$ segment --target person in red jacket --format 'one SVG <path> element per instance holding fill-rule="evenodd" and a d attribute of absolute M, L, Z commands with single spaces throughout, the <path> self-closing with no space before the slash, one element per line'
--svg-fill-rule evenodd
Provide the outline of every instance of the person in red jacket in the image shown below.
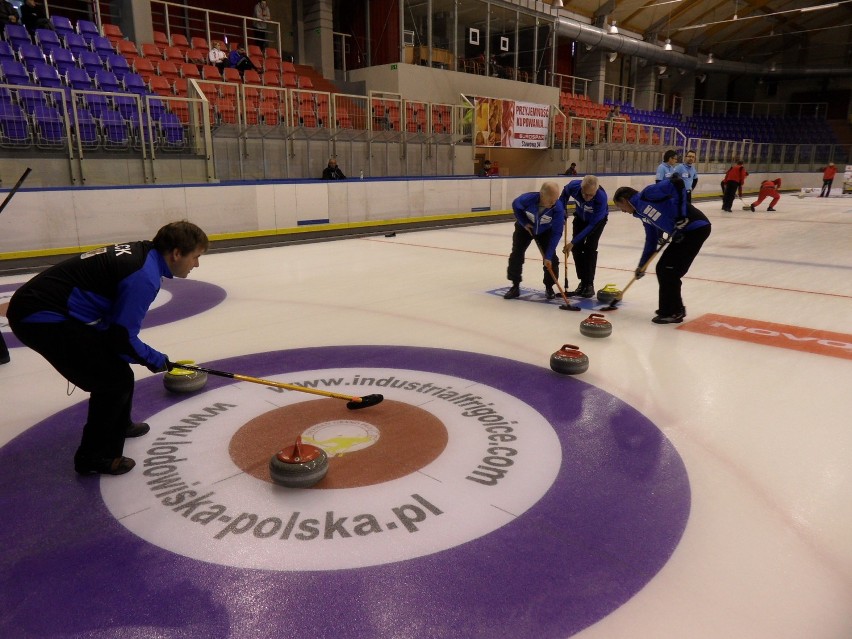
<path fill-rule="evenodd" d="M 764 199 L 771 198 L 771 201 L 767 210 L 773 213 L 776 209 L 774 208 L 780 198 L 780 193 L 778 192 L 781 186 L 781 178 L 777 178 L 774 180 L 766 180 L 761 183 L 758 200 L 749 206 L 751 212 L 755 212 L 755 208 L 761 204 Z"/>
<path fill-rule="evenodd" d="M 735 158 L 734 162 L 726 173 L 722 183 L 723 193 L 722 210 L 726 212 L 732 212 L 733 202 L 738 193 L 740 198 L 742 197 L 742 187 L 748 174 L 743 165 L 743 161 L 739 158 Z"/>
<path fill-rule="evenodd" d="M 834 163 L 832 162 L 822 169 L 823 173 L 823 185 L 819 197 L 829 197 L 830 195 L 832 184 L 837 171 Z"/>

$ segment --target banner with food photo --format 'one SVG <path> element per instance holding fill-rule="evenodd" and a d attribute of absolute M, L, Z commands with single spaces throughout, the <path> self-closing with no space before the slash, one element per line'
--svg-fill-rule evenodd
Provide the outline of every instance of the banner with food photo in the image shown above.
<path fill-rule="evenodd" d="M 476 97 L 474 101 L 475 107 L 475 145 L 480 146 L 512 148 L 547 148 L 550 107 L 546 105 L 493 98 Z"/>

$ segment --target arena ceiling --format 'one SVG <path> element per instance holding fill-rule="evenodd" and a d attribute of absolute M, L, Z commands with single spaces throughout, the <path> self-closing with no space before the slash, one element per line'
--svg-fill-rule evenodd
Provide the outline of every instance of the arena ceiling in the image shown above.
<path fill-rule="evenodd" d="M 546 0 L 552 5 L 551 10 L 564 17 L 580 16 L 589 20 L 593 25 L 609 29 L 614 21 L 621 34 L 631 34 L 662 46 L 669 38 L 675 51 L 706 56 L 711 52 L 716 59 L 767 65 L 774 64 L 804 67 L 852 68 L 852 0 L 564 0 L 562 9 L 558 9 L 559 0 Z"/>

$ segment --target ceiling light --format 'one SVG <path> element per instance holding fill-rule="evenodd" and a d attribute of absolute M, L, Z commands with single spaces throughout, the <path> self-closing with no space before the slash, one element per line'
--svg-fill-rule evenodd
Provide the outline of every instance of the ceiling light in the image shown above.
<path fill-rule="evenodd" d="M 563 8 L 563 0 L 554 0 L 554 2 L 552 4 L 553 7 L 559 8 Z"/>
<path fill-rule="evenodd" d="M 667 51 L 671 51 L 672 49 L 671 41 L 668 37 L 665 41 L 664 47 L 662 48 Z"/>
<path fill-rule="evenodd" d="M 659 75 L 663 75 L 666 71 L 667 70 L 667 66 L 665 65 L 660 65 L 659 68 Z"/>
<path fill-rule="evenodd" d="M 709 53 L 708 56 L 707 60 L 707 64 L 711 64 L 714 63 L 714 58 L 712 53 Z"/>
<path fill-rule="evenodd" d="M 617 52 L 610 52 L 608 56 L 609 61 L 612 62 L 617 58 Z"/>
<path fill-rule="evenodd" d="M 839 6 L 839 2 L 835 2 L 828 4 L 808 7 L 800 9 L 800 12 L 804 13 L 807 12 L 814 11 L 822 9 L 834 8 Z"/>
<path fill-rule="evenodd" d="M 618 34 L 618 29 L 616 25 L 616 21 L 614 19 L 609 29 L 609 33 L 612 34 Z"/>

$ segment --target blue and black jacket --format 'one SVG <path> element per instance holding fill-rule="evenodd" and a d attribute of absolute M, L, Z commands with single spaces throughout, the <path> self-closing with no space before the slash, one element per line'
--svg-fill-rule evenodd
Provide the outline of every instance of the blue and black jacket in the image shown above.
<path fill-rule="evenodd" d="M 560 199 L 563 203 L 567 212 L 569 204 L 573 201 L 575 205 L 574 216 L 585 223 L 585 227 L 570 241 L 575 245 L 580 244 L 599 224 L 607 219 L 609 210 L 608 205 L 608 196 L 603 188 L 599 187 L 591 202 L 587 202 L 583 199 L 581 187 L 583 180 L 573 180 L 564 187 Z"/>
<path fill-rule="evenodd" d="M 104 332 L 112 349 L 128 362 L 142 364 L 154 370 L 163 369 L 167 356 L 142 342 L 138 337 L 143 319 L 159 291 L 162 277 L 173 278 L 172 274 L 163 257 L 149 241 L 138 241 L 99 248 L 61 262 L 34 277 L 17 290 L 10 301 L 8 312 L 9 318 L 20 322 L 57 323 L 71 320 L 80 322 Z"/>
<path fill-rule="evenodd" d="M 565 219 L 565 208 L 562 202 L 558 199 L 552 207 L 540 210 L 539 203 L 541 194 L 537 192 L 530 192 L 517 197 L 512 204 L 513 212 L 517 222 L 520 226 L 533 225 L 533 235 L 537 236 L 548 231 L 552 231 L 545 255 L 548 260 L 554 260 L 556 249 L 562 236 Z"/>
<path fill-rule="evenodd" d="M 708 218 L 699 210 L 685 201 L 683 180 L 676 175 L 670 179 L 648 186 L 629 200 L 635 211 L 632 215 L 643 221 L 646 239 L 639 265 L 644 265 L 655 251 L 665 235 L 672 237 L 679 233 L 689 232 L 700 227 L 710 224 Z"/>

